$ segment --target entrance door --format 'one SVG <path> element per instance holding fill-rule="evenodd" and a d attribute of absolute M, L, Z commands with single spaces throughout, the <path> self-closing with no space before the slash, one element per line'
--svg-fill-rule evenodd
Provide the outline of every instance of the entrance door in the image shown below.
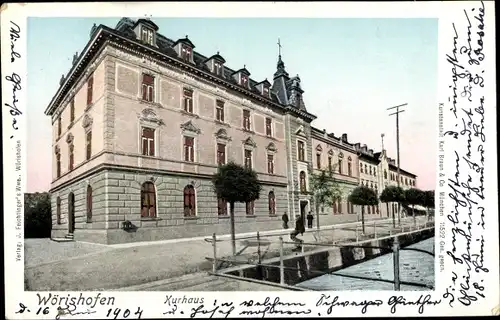
<path fill-rule="evenodd" d="M 300 212 L 302 220 L 305 221 L 305 218 L 307 214 L 306 210 L 307 208 L 308 202 L 306 201 L 300 201 Z"/>
<path fill-rule="evenodd" d="M 75 198 L 73 193 L 70 193 L 68 197 L 68 231 L 69 233 L 73 233 L 75 228 Z"/>

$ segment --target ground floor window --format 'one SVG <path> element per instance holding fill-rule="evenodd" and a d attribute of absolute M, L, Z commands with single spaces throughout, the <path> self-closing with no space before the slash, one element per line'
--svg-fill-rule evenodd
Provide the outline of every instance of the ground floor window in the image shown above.
<path fill-rule="evenodd" d="M 141 193 L 141 217 L 156 217 L 156 196 L 155 187 L 152 182 L 146 182 L 142 184 Z"/>

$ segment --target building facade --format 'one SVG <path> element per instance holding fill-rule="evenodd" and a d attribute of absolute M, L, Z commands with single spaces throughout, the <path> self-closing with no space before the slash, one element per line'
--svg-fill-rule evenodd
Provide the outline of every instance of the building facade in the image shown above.
<path fill-rule="evenodd" d="M 312 144 L 314 148 L 313 159 L 313 170 L 317 175 L 322 169 L 328 172 L 332 172 L 332 176 L 338 184 L 342 192 L 342 198 L 330 208 L 321 207 L 320 212 L 326 216 L 347 214 L 352 215 L 358 213 L 354 205 L 348 201 L 348 196 L 358 184 L 359 178 L 359 170 L 358 172 L 359 160 L 355 148 L 347 141 L 347 134 L 343 134 L 340 138 L 336 137 L 333 133 L 328 133 L 324 130 L 313 128 L 312 135 Z"/>
<path fill-rule="evenodd" d="M 89 41 L 81 54 L 73 56 L 73 67 L 60 81 L 60 86 L 45 112 L 52 120 L 53 180 L 51 186 L 52 215 L 53 219 L 52 238 L 70 235 L 79 240 L 101 243 L 114 243 L 156 240 L 230 233 L 229 205 L 217 197 L 212 188 L 211 178 L 219 165 L 232 161 L 254 169 L 263 187 L 259 199 L 253 202 L 235 204 L 236 232 L 251 232 L 281 228 L 281 215 L 286 211 L 291 221 L 315 209 L 309 184 L 310 174 L 331 162 L 336 165 L 335 177 L 342 183 L 344 198 L 332 208 L 322 208 L 324 223 L 336 223 L 337 217 L 354 214 L 354 207 L 347 202 L 347 196 L 360 180 L 360 158 L 358 150 L 347 141 L 347 134 L 340 138 L 311 127 L 315 116 L 306 110 L 300 76 L 289 76 L 280 54 L 271 84 L 267 79 L 254 80 L 246 66 L 235 69 L 227 67 L 225 58 L 218 52 L 207 57 L 195 51 L 195 44 L 187 37 L 174 41 L 162 35 L 155 23 L 147 19 L 133 20 L 123 17 L 114 29 L 101 25 L 92 27 Z"/>
<path fill-rule="evenodd" d="M 360 161 L 360 176 L 359 185 L 367 186 L 376 192 L 378 197 L 387 186 L 397 186 L 398 169 L 395 160 L 388 157 L 385 149 L 380 152 L 374 153 L 373 149 L 368 149 L 367 145 L 362 145 L 358 142 L 354 146 L 357 151 Z M 383 218 L 392 217 L 393 214 L 397 213 L 397 203 L 389 203 L 389 213 L 386 204 L 380 202 L 378 206 L 367 207 L 367 214 L 377 214 Z M 400 168 L 399 173 L 401 182 L 399 186 L 405 190 L 409 188 L 416 188 L 417 176 L 407 171 Z"/>

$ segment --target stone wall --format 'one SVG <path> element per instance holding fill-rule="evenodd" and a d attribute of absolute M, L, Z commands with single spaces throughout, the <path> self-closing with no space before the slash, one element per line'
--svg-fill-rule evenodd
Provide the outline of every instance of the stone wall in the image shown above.
<path fill-rule="evenodd" d="M 116 243 L 140 241 L 148 241 L 181 238 L 209 236 L 213 233 L 226 234 L 230 232 L 230 223 L 229 216 L 219 216 L 216 197 L 210 179 L 171 174 L 151 174 L 116 171 L 108 171 L 107 175 L 108 221 L 108 243 Z M 281 212 L 285 212 L 287 204 L 286 188 L 264 185 L 259 199 L 255 201 L 254 216 L 246 216 L 245 205 L 241 203 L 235 203 L 235 214 L 236 232 L 250 232 L 254 231 L 276 229 L 281 227 Z M 157 218 L 141 218 L 141 185 L 147 181 L 153 182 L 155 186 L 157 205 Z M 196 217 L 184 217 L 183 196 L 183 190 L 188 185 L 195 186 L 196 202 Z M 275 192 L 276 202 L 276 216 L 270 216 L 268 206 L 268 195 L 271 190 Z M 122 223 L 126 220 L 130 220 L 135 227 L 132 231 L 122 230 Z"/>
<path fill-rule="evenodd" d="M 52 227 L 51 238 L 64 237 L 69 231 L 68 219 L 69 199 L 70 192 L 75 195 L 75 239 L 93 242 L 106 243 L 106 214 L 105 173 L 101 172 L 75 182 L 55 191 L 51 195 Z M 89 185 L 92 189 L 92 218 L 90 222 L 87 222 L 87 188 Z M 61 213 L 60 224 L 57 223 L 57 199 L 61 198 Z"/>

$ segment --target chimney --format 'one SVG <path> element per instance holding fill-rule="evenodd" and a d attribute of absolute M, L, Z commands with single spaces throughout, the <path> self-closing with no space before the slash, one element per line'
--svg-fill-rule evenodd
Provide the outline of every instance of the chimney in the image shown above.
<path fill-rule="evenodd" d="M 363 144 L 362 149 L 362 151 L 367 152 L 367 145 L 365 144 Z"/>
<path fill-rule="evenodd" d="M 361 146 L 360 143 L 356 143 L 354 146 L 356 150 L 359 150 Z"/>
<path fill-rule="evenodd" d="M 327 137 L 327 133 L 326 129 L 323 129 L 323 137 L 326 138 Z"/>
<path fill-rule="evenodd" d="M 345 133 L 343 133 L 341 137 L 341 140 L 346 143 L 348 142 L 347 134 Z"/>
<path fill-rule="evenodd" d="M 373 149 L 370 149 L 368 150 L 369 154 L 373 156 Z"/>

